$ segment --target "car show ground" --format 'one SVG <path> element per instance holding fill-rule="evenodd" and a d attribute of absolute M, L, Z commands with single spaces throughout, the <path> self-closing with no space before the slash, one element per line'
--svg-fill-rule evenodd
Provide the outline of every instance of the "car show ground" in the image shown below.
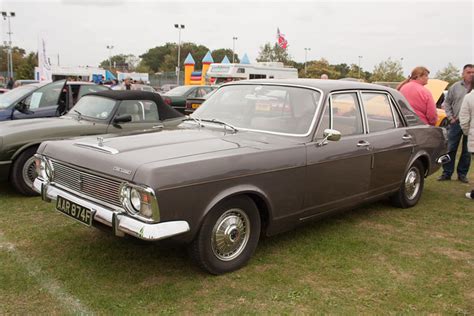
<path fill-rule="evenodd" d="M 287 314 L 328 313 L 343 314 L 366 313 L 430 313 L 469 314 L 474 313 L 474 207 L 473 202 L 463 196 L 471 187 L 458 181 L 436 182 L 439 172 L 427 179 L 422 198 L 417 206 L 407 209 L 394 208 L 386 201 L 360 207 L 286 233 L 262 240 L 252 260 L 241 270 L 221 276 L 211 276 L 193 265 L 183 247 L 164 242 L 148 243 L 130 238 L 121 239 L 99 230 L 93 230 L 70 220 L 36 197 L 26 198 L 17 194 L 5 183 L 0 183 L 0 263 L 0 314 L 86 314 L 95 313 L 118 314 L 195 314 L 242 313 Z M 474 181 L 474 172 L 470 172 L 470 179 Z"/>

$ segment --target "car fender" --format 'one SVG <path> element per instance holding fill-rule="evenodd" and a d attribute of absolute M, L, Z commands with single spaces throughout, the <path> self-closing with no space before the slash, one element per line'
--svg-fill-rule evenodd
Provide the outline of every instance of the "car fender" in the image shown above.
<path fill-rule="evenodd" d="M 217 193 L 213 199 L 207 205 L 200 219 L 198 227 L 200 227 L 204 219 L 214 206 L 225 200 L 234 196 L 243 195 L 257 195 L 265 204 L 269 219 L 273 218 L 272 213 L 273 208 L 271 200 L 265 192 L 257 186 L 249 184 L 239 184 L 239 185 L 227 188 Z"/>
<path fill-rule="evenodd" d="M 411 167 L 414 162 L 420 158 L 422 158 L 426 160 L 427 164 L 425 170 L 425 177 L 429 174 L 429 170 L 431 170 L 431 163 L 430 156 L 427 151 L 423 150 L 419 150 L 413 155 L 411 157 L 406 167 L 405 172 Z"/>
<path fill-rule="evenodd" d="M 28 148 L 35 146 L 39 146 L 40 145 L 42 141 L 38 141 L 34 142 L 31 142 L 23 145 L 15 151 L 15 152 L 11 158 L 12 161 L 14 161 L 22 152 Z"/>

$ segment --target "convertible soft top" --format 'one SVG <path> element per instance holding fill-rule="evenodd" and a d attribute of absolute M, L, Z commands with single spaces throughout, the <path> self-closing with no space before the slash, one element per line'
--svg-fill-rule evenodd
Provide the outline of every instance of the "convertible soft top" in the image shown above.
<path fill-rule="evenodd" d="M 173 118 L 181 117 L 184 115 L 179 112 L 164 102 L 159 94 L 151 92 L 135 90 L 108 90 L 87 94 L 90 95 L 99 96 L 117 100 L 146 100 L 155 102 L 157 104 L 160 120 L 172 119 Z"/>

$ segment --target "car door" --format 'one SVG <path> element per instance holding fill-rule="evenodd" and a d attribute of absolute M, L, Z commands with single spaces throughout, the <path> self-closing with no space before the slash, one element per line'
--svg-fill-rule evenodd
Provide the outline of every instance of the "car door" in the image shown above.
<path fill-rule="evenodd" d="M 306 210 L 301 219 L 309 218 L 319 213 L 330 211 L 362 201 L 365 197 L 369 188 L 370 180 L 371 153 L 364 127 L 361 109 L 357 91 L 344 91 L 331 94 L 326 102 L 320 125 L 313 141 L 307 144 L 307 172 L 306 191 L 304 204 Z M 328 128 L 338 130 L 342 136 L 339 141 L 323 141 L 323 131 Z"/>
<path fill-rule="evenodd" d="M 52 117 L 56 116 L 60 98 L 64 91 L 66 80 L 59 80 L 41 87 L 36 90 L 26 98 L 20 101 L 16 106 L 22 110 L 17 109 L 13 111 L 12 119 L 22 119 L 44 117 Z"/>
<path fill-rule="evenodd" d="M 409 160 L 411 156 L 414 145 L 410 133 L 404 125 L 397 107 L 388 93 L 380 91 L 361 91 L 360 94 L 366 121 L 368 134 L 367 139 L 370 144 L 373 155 L 370 185 L 369 196 L 376 196 L 399 187 Z"/>
<path fill-rule="evenodd" d="M 118 105 L 118 107 L 113 119 L 107 130 L 107 133 L 120 133 L 128 131 L 161 128 L 162 126 L 159 116 L 158 108 L 155 102 L 148 100 L 123 100 Z M 127 122 L 117 123 L 113 122 L 115 118 L 125 116 L 127 115 L 131 116 L 131 121 Z"/>

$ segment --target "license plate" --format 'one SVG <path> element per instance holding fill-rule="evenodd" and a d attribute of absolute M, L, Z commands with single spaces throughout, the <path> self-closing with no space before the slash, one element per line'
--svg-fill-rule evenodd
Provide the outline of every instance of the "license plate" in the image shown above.
<path fill-rule="evenodd" d="M 195 109 L 199 107 L 201 105 L 199 104 L 192 104 L 192 108 Z"/>
<path fill-rule="evenodd" d="M 92 221 L 93 213 L 90 209 L 86 208 L 58 195 L 56 203 L 56 209 L 60 212 L 88 226 L 92 226 Z"/>

